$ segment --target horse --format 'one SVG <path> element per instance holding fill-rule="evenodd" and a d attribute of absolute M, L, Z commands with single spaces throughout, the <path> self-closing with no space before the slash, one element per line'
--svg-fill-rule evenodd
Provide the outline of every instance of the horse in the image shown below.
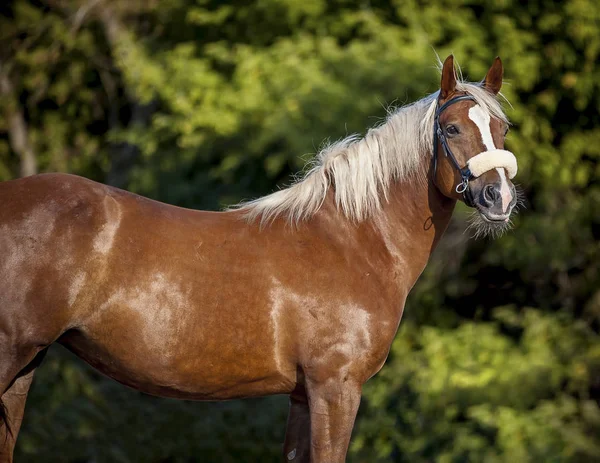
<path fill-rule="evenodd" d="M 364 383 L 382 368 L 397 332 L 407 297 L 444 232 L 458 200 L 475 209 L 478 231 L 495 234 L 508 229 L 517 197 L 512 180 L 517 171 L 516 156 L 503 148 L 508 122 L 498 98 L 503 76 L 503 63 L 497 57 L 481 82 L 471 83 L 457 77 L 452 54 L 442 64 L 440 90 L 389 114 L 386 120 L 361 138 L 353 136 L 324 148 L 301 180 L 286 188 L 221 212 L 198 211 L 171 206 L 70 174 L 48 173 L 0 183 L 0 389 L 1 397 L 0 462 L 10 462 L 22 420 L 27 392 L 47 347 L 57 341 L 99 371 L 121 383 L 148 394 L 190 400 L 223 400 L 279 394 L 290 395 L 282 460 L 295 462 L 332 463 L 345 461 Z"/>

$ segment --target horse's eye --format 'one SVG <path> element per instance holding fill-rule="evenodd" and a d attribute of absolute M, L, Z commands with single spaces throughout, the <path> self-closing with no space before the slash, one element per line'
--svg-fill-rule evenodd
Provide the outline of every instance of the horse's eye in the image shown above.
<path fill-rule="evenodd" d="M 457 127 L 453 125 L 448 125 L 446 128 L 446 133 L 449 135 L 455 135 L 459 133 L 459 131 Z"/>

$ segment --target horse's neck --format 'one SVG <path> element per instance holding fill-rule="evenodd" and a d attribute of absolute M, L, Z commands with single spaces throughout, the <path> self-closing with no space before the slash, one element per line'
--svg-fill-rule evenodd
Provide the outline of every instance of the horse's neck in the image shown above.
<path fill-rule="evenodd" d="M 371 226 L 377 231 L 382 243 L 392 257 L 394 284 L 399 285 L 398 290 L 406 294 L 412 287 L 423 270 L 431 254 L 448 226 L 456 201 L 443 196 L 431 181 L 430 162 L 426 157 L 418 172 L 409 179 L 398 181 L 392 185 L 388 194 L 388 201 L 383 200 L 382 208 L 369 221 Z"/>

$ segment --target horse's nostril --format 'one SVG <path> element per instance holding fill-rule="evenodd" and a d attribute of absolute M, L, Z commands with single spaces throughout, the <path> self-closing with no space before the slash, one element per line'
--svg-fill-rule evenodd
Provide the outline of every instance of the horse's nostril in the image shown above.
<path fill-rule="evenodd" d="M 492 185 L 488 185 L 484 187 L 483 192 L 483 197 L 484 201 L 487 206 L 492 206 L 497 201 L 500 199 L 500 195 L 498 190 Z"/>

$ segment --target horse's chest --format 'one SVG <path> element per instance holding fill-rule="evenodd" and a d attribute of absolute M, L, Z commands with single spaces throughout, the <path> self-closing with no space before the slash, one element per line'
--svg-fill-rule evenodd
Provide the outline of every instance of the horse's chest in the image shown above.
<path fill-rule="evenodd" d="M 299 364 L 315 372 L 324 369 L 326 375 L 331 371 L 350 371 L 366 379 L 378 371 L 386 358 L 398 326 L 399 318 L 393 314 L 393 310 L 377 310 L 377 305 L 350 301 L 343 303 L 338 300 L 327 303 L 298 305 L 288 323 L 279 321 L 278 326 L 283 325 L 293 333 Z"/>

